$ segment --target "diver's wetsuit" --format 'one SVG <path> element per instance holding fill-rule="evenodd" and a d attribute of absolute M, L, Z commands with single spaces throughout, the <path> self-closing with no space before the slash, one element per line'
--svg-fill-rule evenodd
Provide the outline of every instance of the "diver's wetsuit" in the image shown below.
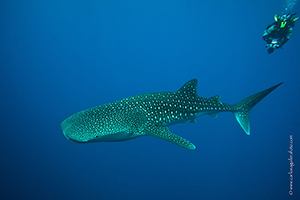
<path fill-rule="evenodd" d="M 277 26 L 277 22 L 272 23 L 274 24 L 268 26 L 264 33 L 263 38 L 267 43 L 267 44 L 271 44 L 273 40 L 273 39 L 277 39 L 279 44 L 280 45 L 276 48 L 279 48 L 285 44 L 289 39 L 292 33 L 292 29 L 294 28 L 288 26 L 284 28 L 278 29 Z"/>
<path fill-rule="evenodd" d="M 276 49 L 281 47 L 289 40 L 292 33 L 293 27 L 295 26 L 295 22 L 298 18 L 291 17 L 297 13 L 290 15 L 285 15 L 281 16 L 275 15 L 275 19 L 276 21 L 268 26 L 264 32 L 263 37 L 263 39 L 267 42 L 268 52 L 269 53 L 271 53 Z"/>

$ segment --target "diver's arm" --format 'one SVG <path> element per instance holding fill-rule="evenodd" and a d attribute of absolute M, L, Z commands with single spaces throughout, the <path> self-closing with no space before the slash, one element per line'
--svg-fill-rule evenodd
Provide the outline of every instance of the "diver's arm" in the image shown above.
<path fill-rule="evenodd" d="M 264 29 L 263 40 L 264 40 L 268 43 L 270 43 L 272 41 L 271 38 L 271 34 L 275 29 L 275 24 L 274 23 L 270 25 L 269 25 L 265 31 Z"/>

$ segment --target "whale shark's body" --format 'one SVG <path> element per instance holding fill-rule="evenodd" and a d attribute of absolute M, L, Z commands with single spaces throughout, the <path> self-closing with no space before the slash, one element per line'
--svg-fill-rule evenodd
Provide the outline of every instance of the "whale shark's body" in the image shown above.
<path fill-rule="evenodd" d="M 260 101 L 271 92 L 283 83 L 281 83 L 253 95 L 233 105 L 220 102 L 220 96 L 217 95 L 210 98 L 199 97 L 197 93 L 197 79 L 192 79 L 184 85 L 177 91 L 173 92 L 166 92 L 143 94 L 127 98 L 111 103 L 102 105 L 79 112 L 71 116 L 62 122 L 61 127 L 66 138 L 72 141 L 81 143 L 96 142 L 123 141 L 146 135 L 154 136 L 168 141 L 189 149 L 196 149 L 195 145 L 185 139 L 170 132 L 167 126 L 174 124 L 186 122 L 194 123 L 197 117 L 208 114 L 216 118 L 219 112 L 232 112 L 247 135 L 251 134 L 250 133 L 249 115 L 252 108 Z"/>

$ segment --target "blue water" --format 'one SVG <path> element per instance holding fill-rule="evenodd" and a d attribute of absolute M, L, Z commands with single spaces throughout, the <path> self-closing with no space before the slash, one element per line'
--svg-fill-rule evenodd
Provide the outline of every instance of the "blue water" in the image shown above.
<path fill-rule="evenodd" d="M 288 13 L 289 12 L 293 12 L 293 9 L 296 4 L 298 0 L 285 0 L 283 1 L 284 3 L 283 4 L 284 8 L 284 12 Z"/>
<path fill-rule="evenodd" d="M 297 21 L 290 41 L 269 56 L 261 36 L 267 25 L 273 22 L 273 15 L 282 11 L 282 0 L 225 1 L 171 0 L 150 0 L 123 1 L 117 0 L 85 1 L 23 1 L 3 0 L 0 4 L 1 27 L 0 38 L 0 104 L 1 108 L 0 171 L 0 199 L 28 199 L 32 200 L 75 199 L 117 200 L 122 199 L 138 200 L 169 199 L 175 200 L 190 199 L 217 200 L 221 199 L 240 200 L 267 200 L 300 199 L 299 187 L 300 120 L 299 116 L 300 78 L 300 25 Z M 69 116 L 84 109 L 115 101 L 127 97 L 150 92 L 175 91 L 193 77 L 199 80 L 198 96 L 208 97 L 218 94 L 223 102 L 233 104 L 250 95 L 284 81 L 284 83 L 256 106 L 251 113 L 251 135 L 247 137 L 231 113 L 222 113 L 215 119 L 209 116 L 198 118 L 196 124 L 180 124 L 169 127 L 171 131 L 193 142 L 198 148 L 192 151 L 162 140 L 147 136 L 124 142 L 79 144 L 67 140 L 61 131 L 60 123 Z M 294 155 L 293 196 L 289 196 L 289 135 L 293 135 Z M 293 8 L 294 13 L 300 10 L 297 3 Z"/>

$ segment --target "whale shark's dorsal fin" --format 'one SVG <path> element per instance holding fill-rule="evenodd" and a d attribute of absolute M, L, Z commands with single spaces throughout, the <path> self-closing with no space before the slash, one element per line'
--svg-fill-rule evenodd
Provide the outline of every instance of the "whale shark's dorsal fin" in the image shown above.
<path fill-rule="evenodd" d="M 218 103 L 221 103 L 220 98 L 221 98 L 220 95 L 216 95 L 209 98 L 209 99 Z"/>
<path fill-rule="evenodd" d="M 182 92 L 183 92 L 183 93 L 191 95 L 191 94 L 193 95 L 197 94 L 197 87 L 198 83 L 197 79 L 193 79 L 191 80 L 186 83 L 177 91 Z"/>

